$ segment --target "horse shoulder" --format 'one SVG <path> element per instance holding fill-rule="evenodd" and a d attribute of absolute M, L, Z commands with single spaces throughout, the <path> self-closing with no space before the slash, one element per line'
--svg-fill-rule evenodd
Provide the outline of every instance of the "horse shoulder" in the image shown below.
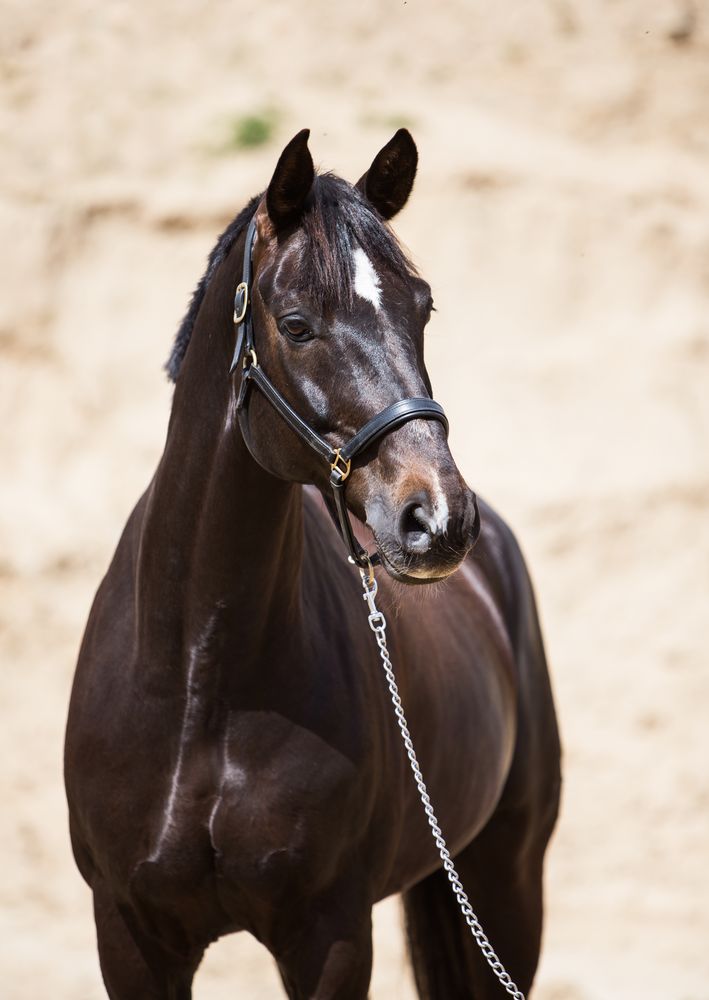
<path fill-rule="evenodd" d="M 503 797 L 503 806 L 523 810 L 535 818 L 528 821 L 531 829 L 540 826 L 552 828 L 556 818 L 561 780 L 560 766 L 561 748 L 551 683 L 534 588 L 519 544 L 512 530 L 499 514 L 486 504 L 481 504 L 483 531 L 476 551 L 490 588 L 503 614 L 512 649 L 517 692 L 516 705 L 516 738 L 515 751 Z"/>

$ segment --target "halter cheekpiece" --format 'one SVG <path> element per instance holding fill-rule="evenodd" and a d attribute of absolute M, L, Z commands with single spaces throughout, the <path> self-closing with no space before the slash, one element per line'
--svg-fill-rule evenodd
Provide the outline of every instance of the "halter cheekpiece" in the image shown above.
<path fill-rule="evenodd" d="M 369 421 L 342 447 L 334 447 L 299 416 L 266 375 L 259 363 L 255 347 L 251 308 L 252 253 L 256 232 L 255 216 L 250 222 L 246 232 L 242 279 L 237 287 L 234 302 L 234 321 L 237 331 L 236 343 L 229 374 L 233 375 L 242 357 L 242 379 L 237 401 L 237 411 L 242 409 L 247 405 L 249 388 L 252 383 L 259 388 L 266 398 L 295 433 L 327 462 L 330 468 L 329 480 L 332 491 L 333 506 L 327 505 L 336 525 L 339 529 L 350 558 L 359 568 L 368 568 L 380 560 L 377 552 L 369 555 L 354 536 L 345 501 L 345 483 L 349 476 L 353 459 L 380 438 L 414 418 L 440 421 L 448 434 L 448 421 L 440 404 L 430 398 L 420 397 L 407 398 L 393 403 Z"/>

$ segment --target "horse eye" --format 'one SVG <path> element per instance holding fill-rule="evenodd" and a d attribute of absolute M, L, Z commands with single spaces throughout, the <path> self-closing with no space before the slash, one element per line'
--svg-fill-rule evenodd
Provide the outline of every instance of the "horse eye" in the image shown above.
<path fill-rule="evenodd" d="M 279 325 L 280 329 L 293 341 L 305 341 L 312 338 L 312 333 L 306 322 L 300 317 L 294 316 L 282 319 Z"/>

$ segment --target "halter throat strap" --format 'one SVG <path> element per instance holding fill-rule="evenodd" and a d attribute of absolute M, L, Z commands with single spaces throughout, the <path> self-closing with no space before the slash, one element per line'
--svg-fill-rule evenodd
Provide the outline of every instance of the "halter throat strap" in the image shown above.
<path fill-rule="evenodd" d="M 339 529 L 351 561 L 362 568 L 369 567 L 379 561 L 377 553 L 368 554 L 355 538 L 345 500 L 345 484 L 350 474 L 352 461 L 387 434 L 413 419 L 435 420 L 442 424 L 448 434 L 448 421 L 440 404 L 428 397 L 414 397 L 400 400 L 390 405 L 370 420 L 343 447 L 334 447 L 311 427 L 292 407 L 264 372 L 258 361 L 254 340 L 251 306 L 252 268 L 252 253 L 256 232 L 255 216 L 249 224 L 246 232 L 242 279 L 236 289 L 234 305 L 234 322 L 237 333 L 234 353 L 229 371 L 230 376 L 235 372 L 242 357 L 242 378 L 237 400 L 237 410 L 241 411 L 247 405 L 249 388 L 254 384 L 293 431 L 331 467 L 329 480 L 332 492 L 332 501 L 327 506 L 336 525 Z"/>

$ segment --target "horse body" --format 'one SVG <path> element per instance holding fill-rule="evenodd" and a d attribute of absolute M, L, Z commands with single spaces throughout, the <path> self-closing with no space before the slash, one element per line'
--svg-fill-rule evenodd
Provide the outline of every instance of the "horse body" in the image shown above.
<path fill-rule="evenodd" d="M 358 576 L 342 557 L 341 542 L 314 491 L 265 470 L 242 426 L 226 371 L 230 344 L 212 331 L 229 327 L 236 260 L 244 248 L 237 239 L 205 290 L 175 397 L 165 450 L 152 484 L 133 512 L 94 603 L 81 650 L 67 728 L 66 775 L 73 846 L 78 865 L 92 889 L 102 970 L 110 997 L 189 997 L 191 980 L 207 945 L 225 933 L 246 928 L 272 951 L 290 997 L 365 998 L 371 969 L 371 906 L 392 892 L 405 892 L 416 978 L 422 996 L 492 996 L 495 987 L 471 947 L 453 903 L 440 897 L 438 859 L 402 749 L 361 597 Z M 541 859 L 557 812 L 558 740 L 531 588 L 512 534 L 489 508 L 483 508 L 483 533 L 457 573 L 432 593 L 402 588 L 381 574 L 381 604 L 389 614 L 389 643 L 421 765 L 449 845 L 478 888 L 481 915 L 507 944 L 511 971 L 529 984 L 536 965 L 541 927 Z M 262 400 L 249 402 L 249 432 L 264 416 Z M 421 446 L 407 425 L 390 437 Z M 422 942 L 435 932 L 438 949 Z"/>

